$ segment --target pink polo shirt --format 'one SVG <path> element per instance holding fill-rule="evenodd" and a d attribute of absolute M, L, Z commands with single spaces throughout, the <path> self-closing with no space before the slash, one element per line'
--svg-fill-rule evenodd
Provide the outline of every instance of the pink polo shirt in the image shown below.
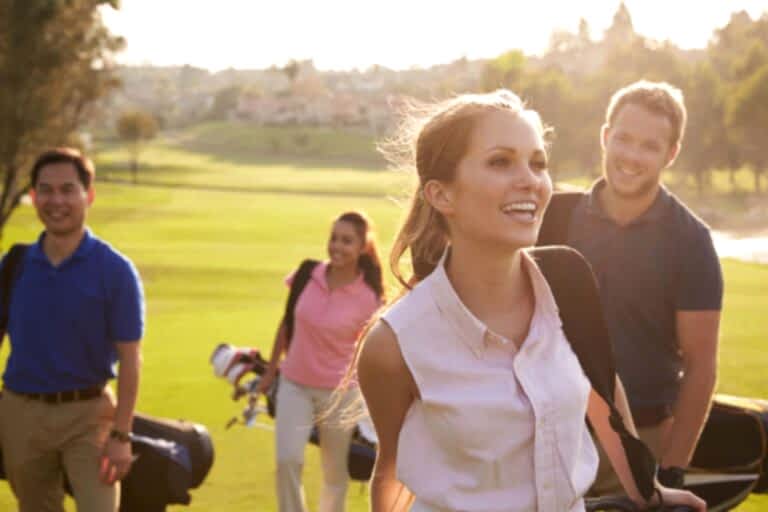
<path fill-rule="evenodd" d="M 380 304 L 375 292 L 366 284 L 361 273 L 353 282 L 330 291 L 326 278 L 327 261 L 316 266 L 296 305 L 293 336 L 288 353 L 281 365 L 282 376 L 296 383 L 314 388 L 331 389 L 337 387 L 351 362 L 359 334 Z M 289 287 L 293 277 L 293 273 L 285 280 Z"/>

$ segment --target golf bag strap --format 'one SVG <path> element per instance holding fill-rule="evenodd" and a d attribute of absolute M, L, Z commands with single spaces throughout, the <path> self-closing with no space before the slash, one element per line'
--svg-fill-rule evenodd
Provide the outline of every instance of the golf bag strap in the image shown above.
<path fill-rule="evenodd" d="M 568 239 L 568 232 L 573 211 L 575 207 L 584 195 L 582 192 L 560 192 L 553 195 L 549 205 L 545 211 L 536 246 L 555 245 L 566 244 Z"/>
<path fill-rule="evenodd" d="M 289 346 L 294 332 L 295 310 L 299 297 L 310 280 L 312 272 L 319 263 L 319 261 L 310 259 L 305 259 L 300 265 L 294 276 L 291 284 L 288 298 L 286 303 L 284 315 L 282 321 L 286 329 L 286 341 Z"/>
<path fill-rule="evenodd" d="M 0 290 L 2 290 L 2 310 L 0 310 L 0 345 L 5 334 L 7 326 L 10 308 L 11 295 L 11 291 L 13 284 L 20 274 L 21 266 L 22 261 L 28 247 L 26 244 L 14 244 L 9 250 L 3 259 L 2 266 L 0 269 Z"/>
<path fill-rule="evenodd" d="M 655 485 L 656 463 L 653 455 L 644 443 L 629 433 L 615 404 L 614 396 L 616 377 L 615 363 L 612 344 L 604 319 L 596 281 L 588 263 L 576 250 L 563 246 L 552 246 L 532 249 L 530 253 L 535 259 L 550 286 L 559 310 L 564 332 L 594 390 L 603 398 L 610 408 L 610 424 L 621 440 L 635 482 L 641 495 L 647 500 L 653 496 Z"/>

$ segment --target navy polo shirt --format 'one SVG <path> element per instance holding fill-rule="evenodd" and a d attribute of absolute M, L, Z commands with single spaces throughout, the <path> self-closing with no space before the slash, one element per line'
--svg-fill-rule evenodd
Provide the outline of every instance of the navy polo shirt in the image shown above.
<path fill-rule="evenodd" d="M 708 227 L 665 188 L 661 188 L 652 206 L 638 218 L 623 226 L 616 224 L 601 207 L 597 193 L 605 186 L 604 180 L 598 180 L 574 208 L 569 229 L 568 244 L 582 253 L 591 264 L 598 281 L 606 320 L 615 348 L 617 368 L 633 408 L 671 405 L 676 401 L 682 369 L 682 363 L 676 331 L 676 312 L 682 310 L 721 310 L 723 286 L 721 270 Z"/>
<path fill-rule="evenodd" d="M 18 392 L 52 392 L 81 389 L 101 384 L 114 377 L 117 357 L 115 342 L 138 341 L 143 335 L 144 302 L 141 281 L 135 268 L 129 260 L 87 230 L 81 242 L 72 255 L 54 268 L 42 250 L 43 233 L 35 244 L 31 245 L 25 254 L 20 273 L 13 287 L 8 326 L 11 350 L 3 377 L 5 387 Z"/>

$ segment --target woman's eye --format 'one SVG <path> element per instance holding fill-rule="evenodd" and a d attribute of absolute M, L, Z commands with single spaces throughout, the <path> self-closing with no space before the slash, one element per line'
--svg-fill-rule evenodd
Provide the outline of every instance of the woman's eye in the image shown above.
<path fill-rule="evenodd" d="M 539 171 L 543 171 L 547 169 L 548 165 L 547 161 L 543 160 L 538 160 L 531 162 L 530 167 L 534 170 Z"/>
<path fill-rule="evenodd" d="M 490 159 L 489 164 L 492 167 L 505 167 L 509 165 L 509 158 L 501 156 L 499 157 L 494 157 Z"/>

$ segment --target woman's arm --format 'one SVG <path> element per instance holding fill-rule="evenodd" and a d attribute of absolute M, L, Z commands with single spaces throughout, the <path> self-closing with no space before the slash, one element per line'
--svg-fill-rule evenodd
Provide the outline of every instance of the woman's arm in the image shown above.
<path fill-rule="evenodd" d="M 399 435 L 405 416 L 417 393 L 415 384 L 400 351 L 395 334 L 385 322 L 379 320 L 365 337 L 357 365 L 358 381 L 378 437 L 377 456 L 371 481 L 371 512 L 403 512 L 407 510 L 412 500 L 411 492 L 396 478 L 396 460 Z"/>
<path fill-rule="evenodd" d="M 613 429 L 609 423 L 610 409 L 608 405 L 593 389 L 590 394 L 588 405 L 587 415 L 598 439 L 611 462 L 612 466 L 630 499 L 642 506 L 648 505 L 641 495 L 634 480 L 620 437 Z M 656 482 L 656 487 L 660 492 L 661 498 L 665 504 L 686 505 L 697 511 L 702 512 L 706 511 L 706 503 L 695 495 L 687 491 L 665 488 Z M 623 418 L 628 431 L 632 434 L 636 434 L 624 389 L 617 375 L 615 393 L 615 405 Z M 652 504 L 657 504 L 659 497 L 658 492 L 652 500 Z"/>
<path fill-rule="evenodd" d="M 257 390 L 257 395 L 267 393 L 273 382 L 276 374 L 280 359 L 287 348 L 287 340 L 285 323 L 281 322 L 275 337 L 269 362 L 267 368 L 261 378 Z"/>

